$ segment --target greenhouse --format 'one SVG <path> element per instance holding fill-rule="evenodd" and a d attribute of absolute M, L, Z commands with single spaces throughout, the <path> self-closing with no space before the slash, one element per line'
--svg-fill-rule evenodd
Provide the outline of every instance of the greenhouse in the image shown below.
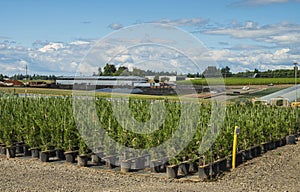
<path fill-rule="evenodd" d="M 270 104 L 271 100 L 274 100 L 276 98 L 284 98 L 284 99 L 289 101 L 290 102 L 294 102 L 296 97 L 298 101 L 300 97 L 300 85 L 296 85 L 276 92 L 259 98 L 259 100 L 262 100 L 267 101 L 268 104 Z"/>

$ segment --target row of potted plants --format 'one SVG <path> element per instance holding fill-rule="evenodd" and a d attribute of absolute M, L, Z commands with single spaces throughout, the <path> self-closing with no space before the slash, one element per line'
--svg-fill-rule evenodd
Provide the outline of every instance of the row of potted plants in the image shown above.
<path fill-rule="evenodd" d="M 212 115 L 218 116 L 218 110 L 213 111 L 213 107 L 218 108 L 213 103 L 205 102 L 195 105 L 195 103 L 164 100 L 159 101 L 138 99 L 114 99 L 96 98 L 94 102 L 95 112 L 89 104 L 89 100 L 83 101 L 78 106 L 71 97 L 43 98 L 0 97 L 0 142 L 4 143 L 8 149 L 14 150 L 14 143 L 21 142 L 31 147 L 31 156 L 38 157 L 42 153 L 43 161 L 47 161 L 57 153 L 63 151 L 67 161 L 74 162 L 78 154 L 83 157 L 90 153 L 89 147 L 94 151 L 98 147 L 102 147 L 111 166 L 120 165 L 122 160 L 131 171 L 136 165 L 149 160 L 139 159 L 146 154 L 140 153 L 128 157 L 115 154 L 122 154 L 124 147 L 136 149 L 148 149 L 159 146 L 171 139 L 173 143 L 162 150 L 162 154 L 150 154 L 153 171 L 163 170 L 166 164 L 165 158 L 174 156 L 176 150 L 174 146 L 184 146 L 176 156 L 169 161 L 169 165 L 185 164 L 186 161 L 190 162 L 203 157 L 205 162 L 222 159 L 230 155 L 232 147 L 233 130 L 235 125 L 241 126 L 238 144 L 240 150 L 245 150 L 252 146 L 259 145 L 264 142 L 273 142 L 287 135 L 294 133 L 295 119 L 294 109 L 271 106 L 264 106 L 248 104 L 244 105 L 235 104 L 227 105 L 224 119 L 220 118 L 211 119 Z M 204 147 L 206 143 L 214 143 L 209 151 Z M 155 166 L 159 164 L 163 166 Z"/>

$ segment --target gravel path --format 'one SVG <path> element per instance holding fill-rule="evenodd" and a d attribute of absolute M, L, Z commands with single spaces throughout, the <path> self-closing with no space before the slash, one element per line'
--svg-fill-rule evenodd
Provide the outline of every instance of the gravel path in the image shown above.
<path fill-rule="evenodd" d="M 285 146 L 269 152 L 240 166 L 232 172 L 226 173 L 224 177 L 214 182 L 183 182 L 179 180 L 173 180 L 162 178 L 154 177 L 150 175 L 146 176 L 141 176 L 124 174 L 88 168 L 80 168 L 74 165 L 53 163 L 43 163 L 38 160 L 17 158 L 9 160 L 0 156 L 0 191 L 94 191 L 144 191 L 153 191 L 157 192 L 164 191 L 208 191 L 212 192 L 217 191 L 289 191 L 300 191 L 300 142 L 295 145 Z"/>

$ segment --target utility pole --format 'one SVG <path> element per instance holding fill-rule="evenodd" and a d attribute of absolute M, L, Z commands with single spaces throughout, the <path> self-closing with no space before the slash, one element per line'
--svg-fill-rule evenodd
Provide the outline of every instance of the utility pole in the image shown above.
<path fill-rule="evenodd" d="M 297 77 L 298 67 L 298 63 L 296 62 L 294 62 L 295 79 L 295 91 L 296 89 L 295 96 L 295 105 L 296 103 L 295 110 L 295 116 L 296 114 L 295 121 L 295 135 L 298 135 L 298 106 L 297 99 L 298 95 L 297 94 Z"/>

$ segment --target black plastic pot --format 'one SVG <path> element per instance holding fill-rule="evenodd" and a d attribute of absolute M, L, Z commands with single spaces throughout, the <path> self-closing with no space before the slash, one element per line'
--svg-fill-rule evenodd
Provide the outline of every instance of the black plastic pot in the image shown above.
<path fill-rule="evenodd" d="M 40 155 L 40 161 L 45 162 L 49 162 L 50 153 L 47 151 L 41 151 L 39 157 Z"/>
<path fill-rule="evenodd" d="M 108 156 L 103 159 L 106 161 L 106 167 L 110 169 L 112 169 L 116 167 L 120 164 L 119 161 L 119 157 L 116 155 L 112 155 L 114 156 Z"/>
<path fill-rule="evenodd" d="M 268 143 L 262 143 L 260 146 L 261 150 L 261 154 L 266 153 L 268 150 Z"/>
<path fill-rule="evenodd" d="M 46 151 L 41 151 L 40 154 L 40 160 L 43 162 L 48 162 L 50 161 L 50 157 L 55 157 L 56 155 L 56 150 L 44 150 Z"/>
<path fill-rule="evenodd" d="M 219 166 L 219 170 L 223 172 L 228 170 L 227 167 L 227 159 L 225 158 L 221 158 L 223 159 L 219 159 L 218 162 Z"/>
<path fill-rule="evenodd" d="M 6 147 L 6 154 L 7 158 L 15 158 L 16 154 L 16 147 L 14 146 L 8 146 L 10 147 Z"/>
<path fill-rule="evenodd" d="M 138 157 L 134 158 L 128 159 L 131 160 L 131 169 L 134 170 L 140 170 L 145 168 L 145 158 L 143 157 Z"/>
<path fill-rule="evenodd" d="M 232 168 L 232 155 L 229 155 L 226 159 L 226 169 L 229 170 Z"/>
<path fill-rule="evenodd" d="M 289 135 L 287 136 L 286 137 L 286 144 L 291 145 L 296 144 L 296 139 L 295 135 Z"/>
<path fill-rule="evenodd" d="M 24 143 L 16 143 L 16 154 L 23 154 L 24 153 L 23 148 Z"/>
<path fill-rule="evenodd" d="M 281 146 L 285 146 L 286 144 L 286 138 L 285 137 L 280 140 L 281 142 Z"/>
<path fill-rule="evenodd" d="M 75 163 L 76 156 L 78 155 L 78 151 L 66 151 L 68 152 L 64 152 L 64 154 L 66 158 L 66 162 L 71 163 Z"/>
<path fill-rule="evenodd" d="M 247 161 L 253 159 L 252 152 L 251 148 L 249 149 L 247 149 L 245 150 L 246 158 Z"/>
<path fill-rule="evenodd" d="M 81 154 L 83 155 L 78 155 L 77 158 L 77 165 L 81 167 L 86 167 L 88 163 L 88 156 L 85 154 Z"/>
<path fill-rule="evenodd" d="M 166 172 L 166 163 L 162 160 L 152 160 L 150 163 L 151 172 L 158 173 Z"/>
<path fill-rule="evenodd" d="M 279 147 L 281 147 L 281 141 L 280 140 L 276 140 L 275 143 L 276 148 Z"/>
<path fill-rule="evenodd" d="M 145 154 L 147 155 L 143 155 L 142 158 L 144 158 L 144 166 L 145 168 L 149 168 L 150 166 L 150 160 L 151 158 L 149 154 Z"/>
<path fill-rule="evenodd" d="M 39 154 L 41 150 L 40 148 L 30 148 L 29 151 L 30 149 L 32 158 L 39 158 Z"/>
<path fill-rule="evenodd" d="M 176 178 L 178 177 L 178 173 L 179 165 L 170 165 L 166 167 L 167 175 L 168 178 Z"/>
<path fill-rule="evenodd" d="M 250 149 L 250 153 L 252 157 L 253 158 L 257 157 L 257 152 L 256 147 L 251 147 Z"/>
<path fill-rule="evenodd" d="M 124 160 L 120 161 L 121 172 L 125 173 L 130 171 L 131 165 L 131 161 L 129 160 Z"/>
<path fill-rule="evenodd" d="M 65 160 L 66 158 L 64 154 L 64 150 L 60 148 L 55 150 L 56 152 L 55 151 L 56 155 L 56 158 L 59 160 Z"/>
<path fill-rule="evenodd" d="M 196 173 L 198 171 L 198 167 L 197 162 L 193 161 L 190 161 L 189 164 L 189 168 L 188 172 L 191 173 Z"/>
<path fill-rule="evenodd" d="M 0 147 L 0 154 L 5 155 L 6 155 L 6 145 L 5 144 L 1 144 Z"/>
<path fill-rule="evenodd" d="M 23 155 L 26 156 L 31 156 L 31 150 L 29 150 L 29 146 L 25 144 L 23 146 Z"/>
<path fill-rule="evenodd" d="M 153 160 L 150 162 L 151 172 L 156 173 L 157 173 L 161 172 L 161 168 L 160 170 L 161 166 L 161 162 L 157 160 Z"/>
<path fill-rule="evenodd" d="M 91 156 L 91 164 L 96 165 L 100 165 L 101 163 L 101 159 L 98 155 L 93 153 Z"/>
<path fill-rule="evenodd" d="M 216 161 L 212 163 L 212 168 L 211 166 L 212 170 L 210 170 L 210 177 L 214 177 L 220 173 L 220 162 L 218 161 Z"/>
<path fill-rule="evenodd" d="M 258 146 L 255 146 L 255 150 L 256 156 L 257 157 L 261 155 L 261 149 L 260 145 L 256 145 Z"/>
<path fill-rule="evenodd" d="M 272 150 L 276 149 L 276 143 L 273 141 L 272 141 L 268 143 L 268 150 Z"/>
<path fill-rule="evenodd" d="M 238 164 L 244 163 L 248 160 L 249 160 L 248 154 L 249 155 L 247 150 L 243 150 L 238 152 L 241 153 L 242 158 L 241 163 Z M 236 163 L 237 165 L 237 160 L 235 161 Z"/>
<path fill-rule="evenodd" d="M 178 165 L 178 174 L 181 175 L 185 176 L 189 174 L 188 170 L 189 172 L 189 162 L 185 161 L 187 162 L 183 162 Z"/>
<path fill-rule="evenodd" d="M 236 166 L 238 166 L 242 164 L 244 162 L 245 162 L 244 156 L 243 155 L 244 151 L 238 151 L 240 152 L 236 153 Z"/>
<path fill-rule="evenodd" d="M 211 165 L 203 165 L 198 167 L 198 172 L 199 178 L 205 180 L 209 178 L 210 166 Z"/>

